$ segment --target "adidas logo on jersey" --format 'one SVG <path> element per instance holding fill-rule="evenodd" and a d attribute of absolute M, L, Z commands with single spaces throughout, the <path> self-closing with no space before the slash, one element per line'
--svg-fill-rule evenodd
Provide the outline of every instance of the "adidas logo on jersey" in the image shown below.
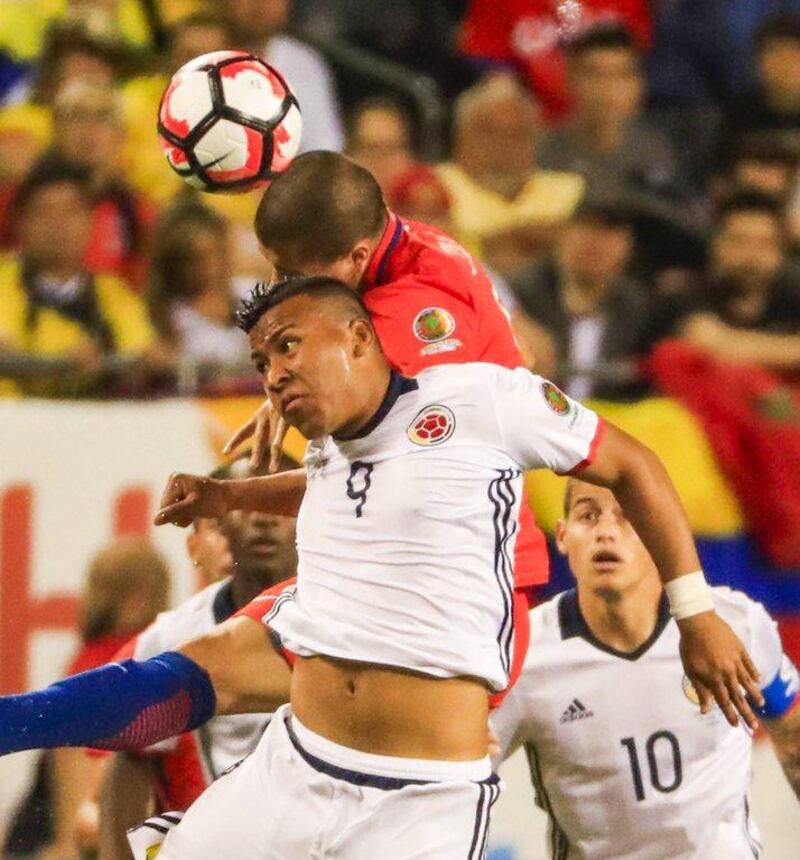
<path fill-rule="evenodd" d="M 575 698 L 563 713 L 560 719 L 560 723 L 566 723 L 594 716 L 593 712 L 585 707 L 581 701 Z"/>

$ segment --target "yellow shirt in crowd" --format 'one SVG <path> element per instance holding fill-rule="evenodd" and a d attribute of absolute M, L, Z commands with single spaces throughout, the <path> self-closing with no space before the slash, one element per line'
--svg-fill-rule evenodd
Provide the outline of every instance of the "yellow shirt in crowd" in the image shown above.
<path fill-rule="evenodd" d="M 475 182 L 466 172 L 452 162 L 437 166 L 437 172 L 450 194 L 452 203 L 451 215 L 456 236 L 472 253 L 481 256 L 483 240 L 507 229 L 526 226 L 554 226 L 565 222 L 571 215 L 583 195 L 584 183 L 582 177 L 576 174 L 538 170 L 534 171 L 520 193 L 512 200 Z"/>
<path fill-rule="evenodd" d="M 91 336 L 77 323 L 59 314 L 57 310 L 47 307 L 38 309 L 33 327 L 29 327 L 27 297 L 23 286 L 19 261 L 14 259 L 0 260 L 0 344 L 11 350 L 53 357 L 66 354 L 92 343 Z M 154 342 L 155 336 L 143 301 L 120 280 L 112 275 L 96 275 L 94 281 L 100 315 L 107 323 L 113 336 L 116 355 L 136 355 L 142 353 Z M 18 393 L 14 385 L 4 385 L 0 380 L 0 394 Z"/>

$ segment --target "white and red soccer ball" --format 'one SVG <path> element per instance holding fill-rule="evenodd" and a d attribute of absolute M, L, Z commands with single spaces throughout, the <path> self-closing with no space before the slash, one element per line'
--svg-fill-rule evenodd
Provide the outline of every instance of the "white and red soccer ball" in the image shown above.
<path fill-rule="evenodd" d="M 246 52 L 234 51 L 218 51 L 197 57 L 179 69 L 174 75 L 161 100 L 158 119 L 158 135 L 169 163 L 179 176 L 192 186 L 214 192 L 246 191 L 267 185 L 270 180 L 287 168 L 298 151 L 302 128 L 300 109 L 296 98 L 280 74 L 262 60 Z"/>

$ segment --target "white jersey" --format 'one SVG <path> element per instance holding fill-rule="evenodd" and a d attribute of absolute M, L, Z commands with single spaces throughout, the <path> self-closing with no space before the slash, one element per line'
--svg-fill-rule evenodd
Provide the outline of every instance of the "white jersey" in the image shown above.
<path fill-rule="evenodd" d="M 297 524 L 298 586 L 283 593 L 265 619 L 295 654 L 318 654 L 404 668 L 437 677 L 475 676 L 497 690 L 506 686 L 513 635 L 512 601 L 514 553 L 523 470 L 546 467 L 565 474 L 591 460 L 600 433 L 597 415 L 565 397 L 555 386 L 523 369 L 509 370 L 487 363 L 430 367 L 412 380 L 395 374 L 381 408 L 357 437 L 346 440 L 327 437 L 310 442 L 306 455 L 307 487 Z"/>
<path fill-rule="evenodd" d="M 230 579 L 228 578 L 207 587 L 173 610 L 159 614 L 154 622 L 137 637 L 133 657 L 138 660 L 146 660 L 207 634 L 218 624 L 230 617 L 235 610 L 230 597 Z M 243 715 L 215 717 L 198 730 L 197 752 L 200 759 L 199 764 L 208 783 L 253 751 L 270 720 L 270 714 L 248 714 Z M 169 752 L 176 748 L 177 738 L 151 746 L 150 752 Z"/>
<path fill-rule="evenodd" d="M 538 801 L 550 817 L 550 857 L 555 858 L 606 858 L 610 860 L 664 860 L 678 858 L 701 860 L 739 860 L 761 856 L 758 832 L 750 816 L 751 733 L 742 723 L 733 729 L 717 707 L 703 717 L 693 688 L 684 674 L 679 654 L 679 632 L 663 599 L 657 625 L 650 639 L 631 654 L 621 654 L 595 640 L 579 610 L 576 592 L 568 592 L 531 611 L 531 641 L 522 676 L 492 719 L 504 756 L 524 744 Z M 798 674 L 783 652 L 776 626 L 761 605 L 728 588 L 713 588 L 716 610 L 742 640 L 765 682 L 766 717 L 778 717 L 790 707 L 798 693 Z"/>

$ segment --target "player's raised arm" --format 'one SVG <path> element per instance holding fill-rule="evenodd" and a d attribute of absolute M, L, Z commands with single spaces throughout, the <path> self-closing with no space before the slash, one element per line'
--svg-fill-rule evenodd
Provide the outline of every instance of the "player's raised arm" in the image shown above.
<path fill-rule="evenodd" d="M 615 426 L 605 423 L 592 411 L 567 397 L 554 384 L 524 370 L 508 371 L 487 368 L 501 436 L 506 448 L 524 468 L 548 468 L 561 474 L 580 472 L 581 479 L 611 489 L 656 564 L 681 633 L 681 654 L 686 673 L 696 687 L 704 714 L 715 698 L 731 725 L 738 725 L 737 711 L 752 728 L 758 723 L 746 696 L 760 706 L 762 702 L 757 671 L 744 646 L 728 625 L 715 613 L 712 594 L 704 578 L 690 527 L 680 499 L 661 461 L 651 450 Z"/>
<path fill-rule="evenodd" d="M 607 424 L 593 461 L 581 471 L 581 479 L 612 489 L 621 507 L 655 561 L 670 603 L 671 611 L 681 630 L 681 654 L 686 672 L 698 691 L 703 713 L 707 712 L 714 697 L 732 725 L 738 724 L 737 711 L 751 727 L 756 727 L 757 721 L 746 696 L 760 705 L 763 700 L 758 684 L 758 673 L 744 646 L 730 627 L 716 614 L 711 591 L 705 581 L 686 514 L 673 484 L 660 459 L 649 449 L 615 426 Z"/>

